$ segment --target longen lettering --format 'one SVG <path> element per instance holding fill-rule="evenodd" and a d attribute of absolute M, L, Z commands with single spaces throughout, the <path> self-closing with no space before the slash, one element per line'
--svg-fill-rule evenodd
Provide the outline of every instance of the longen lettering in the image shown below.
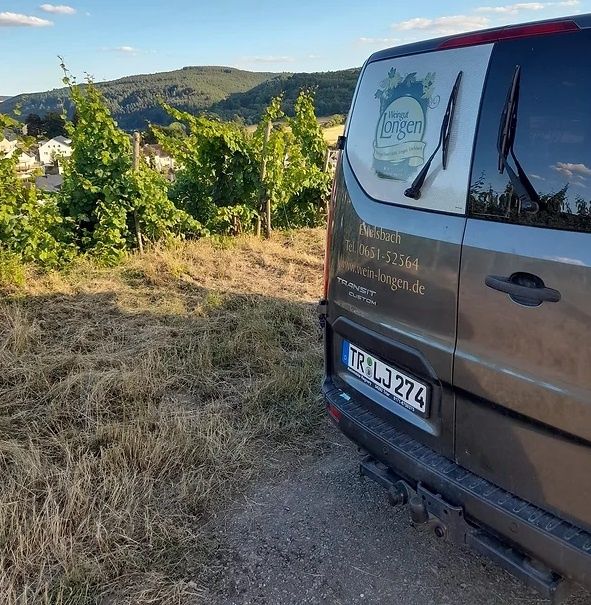
<path fill-rule="evenodd" d="M 392 114 L 397 115 L 402 115 L 397 112 L 389 112 L 390 116 L 385 115 L 382 124 L 380 137 L 384 139 L 395 137 L 398 141 L 402 141 L 408 135 L 422 135 L 423 131 L 423 122 L 420 120 L 409 120 L 391 119 L 390 115 Z M 404 114 L 408 117 L 408 111 Z"/>

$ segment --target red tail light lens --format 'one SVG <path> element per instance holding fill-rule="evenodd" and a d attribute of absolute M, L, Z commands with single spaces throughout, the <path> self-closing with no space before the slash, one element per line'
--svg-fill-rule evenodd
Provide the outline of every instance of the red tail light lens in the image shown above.
<path fill-rule="evenodd" d="M 327 410 L 329 414 L 333 419 L 335 422 L 339 423 L 341 419 L 342 415 L 341 411 L 333 405 L 329 403 L 328 405 L 327 403 Z"/>
<path fill-rule="evenodd" d="M 473 33 L 459 36 L 446 40 L 440 44 L 438 48 L 442 49 L 446 49 L 462 47 L 497 42 L 497 41 L 550 34 L 580 31 L 579 26 L 572 20 L 558 21 L 507 27 L 502 29 Z"/>

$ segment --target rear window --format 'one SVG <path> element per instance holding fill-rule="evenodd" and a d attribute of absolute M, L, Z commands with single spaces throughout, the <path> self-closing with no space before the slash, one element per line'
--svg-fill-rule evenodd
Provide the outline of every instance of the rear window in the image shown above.
<path fill-rule="evenodd" d="M 350 164 L 360 184 L 368 195 L 377 200 L 432 210 L 456 213 L 465 213 L 475 128 L 485 76 L 492 45 L 419 54 L 369 63 L 363 73 L 348 129 L 346 151 Z M 440 138 L 441 127 L 452 90 L 460 71 L 462 75 L 448 148 L 449 153 L 447 169 L 443 171 L 441 149 L 434 159 L 418 200 L 409 199 L 404 194 L 436 148 Z"/>
<path fill-rule="evenodd" d="M 492 54 L 479 123 L 469 197 L 469 214 L 478 218 L 535 226 L 583 231 L 591 231 L 591 79 L 591 32 L 584 32 L 503 42 L 496 45 Z M 520 73 L 519 95 L 516 113 L 515 137 L 513 147 L 515 158 L 509 156 L 507 160 L 516 173 L 516 158 L 538 198 L 537 206 L 523 207 L 506 169 L 500 174 L 498 145 L 500 121 L 517 67 Z"/>

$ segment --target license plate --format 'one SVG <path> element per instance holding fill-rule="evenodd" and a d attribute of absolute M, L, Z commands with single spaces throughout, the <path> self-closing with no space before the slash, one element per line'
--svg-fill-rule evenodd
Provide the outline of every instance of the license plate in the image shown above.
<path fill-rule="evenodd" d="M 368 384 L 404 407 L 425 416 L 427 415 L 429 399 L 429 387 L 425 384 L 402 371 L 381 361 L 380 359 L 347 341 L 343 341 L 342 350 L 342 361 L 349 371 L 361 378 Z"/>

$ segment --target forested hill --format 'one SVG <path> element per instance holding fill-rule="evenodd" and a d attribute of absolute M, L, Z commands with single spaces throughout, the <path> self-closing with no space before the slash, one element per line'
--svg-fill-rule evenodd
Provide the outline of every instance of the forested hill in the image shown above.
<path fill-rule="evenodd" d="M 273 97 L 281 93 L 284 97 L 283 108 L 288 114 L 292 113 L 295 100 L 302 89 L 310 89 L 315 91 L 316 114 L 321 117 L 337 114 L 346 114 L 349 110 L 357 79 L 359 75 L 359 69 L 342 70 L 344 71 L 288 74 L 269 79 L 248 91 L 234 94 L 212 106 L 210 111 L 230 120 L 235 114 L 241 116 L 249 123 L 256 123 L 260 117 L 261 113 Z"/>
<path fill-rule="evenodd" d="M 1 103 L 6 100 L 10 98 L 11 97 L 5 96 L 0 95 L 0 103 Z"/>
<path fill-rule="evenodd" d="M 105 96 L 110 108 L 122 127 L 128 129 L 143 128 L 147 121 L 160 123 L 166 120 L 166 115 L 158 103 L 163 100 L 179 108 L 195 112 L 203 111 L 232 94 L 247 91 L 278 74 L 250 72 L 223 67 L 188 67 L 175 71 L 133 76 L 97 84 Z M 21 116 L 25 117 L 32 112 L 42 116 L 51 111 L 59 111 L 64 107 L 70 109 L 68 90 L 64 88 L 47 92 L 20 95 L 0 104 L 0 113 L 10 113 L 16 106 L 20 106 Z"/>
<path fill-rule="evenodd" d="M 144 129 L 147 123 L 166 124 L 170 121 L 159 103 L 163 100 L 178 108 L 194 113 L 215 113 L 228 120 L 238 116 L 248 123 L 256 122 L 271 98 L 284 91 L 286 111 L 290 112 L 295 98 L 301 88 L 311 88 L 317 91 L 316 103 L 318 115 L 325 116 L 348 111 L 359 70 L 353 69 L 336 72 L 287 74 L 252 72 L 225 67 L 208 67 L 187 67 L 175 71 L 133 76 L 98 84 L 120 126 L 127 130 Z M 0 103 L 0 113 L 11 113 L 16 107 L 20 107 L 20 115 L 24 118 L 31 113 L 42 115 L 52 111 L 71 110 L 67 88 L 45 92 L 20 95 Z"/>

